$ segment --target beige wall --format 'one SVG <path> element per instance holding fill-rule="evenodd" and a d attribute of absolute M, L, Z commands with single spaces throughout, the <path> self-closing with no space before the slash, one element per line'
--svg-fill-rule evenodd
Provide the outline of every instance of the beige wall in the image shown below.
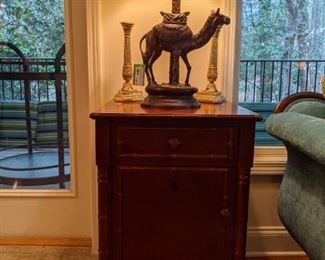
<path fill-rule="evenodd" d="M 273 176 L 269 175 L 255 175 L 251 176 L 251 180 L 249 212 L 249 220 L 248 224 L 250 227 L 257 226 L 276 226 L 280 225 L 279 219 L 275 210 L 276 208 L 278 192 L 282 176 L 278 175 Z"/>
<path fill-rule="evenodd" d="M 70 12 L 69 17 L 71 22 L 68 27 L 71 31 L 70 43 L 74 53 L 69 53 L 68 58 L 73 59 L 73 67 L 69 68 L 72 78 L 76 91 L 68 93 L 74 97 L 75 103 L 75 111 L 74 116 L 75 121 L 74 134 L 75 141 L 73 144 L 77 161 L 77 166 L 74 170 L 77 177 L 77 193 L 76 197 L 70 198 L 58 198 L 38 197 L 34 198 L 22 197 L 0 197 L 0 233 L 2 237 L 8 236 L 31 237 L 80 237 L 91 238 L 91 202 L 92 198 L 91 181 L 91 173 L 92 167 L 90 151 L 90 120 L 88 119 L 89 111 L 89 100 L 87 80 L 87 57 L 86 18 L 85 0 L 73 0 L 69 2 Z"/>
<path fill-rule="evenodd" d="M 277 202 L 279 189 L 281 182 L 282 176 L 277 173 L 265 175 L 252 175 L 251 178 L 249 206 L 248 234 L 247 245 L 247 254 L 253 256 L 258 256 L 271 254 L 290 255 L 302 254 L 302 250 L 294 241 L 282 225 L 277 214 Z"/>

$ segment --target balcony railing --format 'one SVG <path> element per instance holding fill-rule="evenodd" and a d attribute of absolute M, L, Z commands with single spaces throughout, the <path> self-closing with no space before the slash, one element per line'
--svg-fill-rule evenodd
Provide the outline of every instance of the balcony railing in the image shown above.
<path fill-rule="evenodd" d="M 50 101 L 56 99 L 55 92 L 55 58 L 28 58 L 27 60 L 28 68 L 26 72 L 23 72 L 23 62 L 20 58 L 0 57 L 0 70 L 1 74 L 0 83 L 0 100 L 6 100 L 11 99 L 20 100 L 24 100 L 24 80 L 30 80 L 30 99 L 33 101 Z M 64 59 L 60 61 L 60 72 L 62 80 L 62 100 L 66 102 L 67 95 L 66 80 L 65 76 L 66 72 L 66 64 Z"/>
<path fill-rule="evenodd" d="M 325 72 L 325 60 L 296 60 L 293 59 L 289 60 L 241 60 L 240 65 L 240 74 L 239 97 L 239 102 L 257 102 L 268 103 L 278 102 L 284 97 L 294 93 L 306 91 L 319 92 L 320 90 L 320 80 Z"/>

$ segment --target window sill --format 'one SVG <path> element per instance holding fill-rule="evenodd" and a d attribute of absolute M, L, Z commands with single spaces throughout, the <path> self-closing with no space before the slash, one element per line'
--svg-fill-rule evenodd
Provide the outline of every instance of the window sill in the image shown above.
<path fill-rule="evenodd" d="M 284 173 L 287 160 L 287 153 L 285 147 L 283 146 L 274 147 L 270 146 L 262 146 L 260 147 L 255 147 L 254 163 L 251 172 L 252 175 L 281 175 Z"/>

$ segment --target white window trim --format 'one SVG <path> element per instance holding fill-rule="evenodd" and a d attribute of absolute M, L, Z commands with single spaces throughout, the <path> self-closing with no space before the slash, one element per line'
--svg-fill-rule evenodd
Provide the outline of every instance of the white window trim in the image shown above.
<path fill-rule="evenodd" d="M 242 0 L 233 1 L 225 0 L 225 13 L 229 16 L 231 21 L 231 25 L 225 31 L 225 35 L 223 44 L 224 48 L 224 53 L 222 57 L 223 71 L 223 75 L 221 75 L 221 90 L 225 96 L 228 101 L 236 103 L 238 102 L 238 94 L 239 72 L 240 61 L 241 31 L 241 26 Z"/>
<path fill-rule="evenodd" d="M 99 6 L 100 0 L 86 1 L 87 36 L 88 62 L 88 76 L 89 82 L 88 82 L 90 98 L 89 96 L 90 111 L 94 111 L 98 108 L 104 104 L 103 96 L 102 93 L 103 89 L 101 79 L 101 69 L 100 36 L 100 17 Z M 98 222 L 97 218 L 98 206 L 97 173 L 97 168 L 95 162 L 95 123 L 93 120 L 91 131 L 91 136 L 90 140 L 91 144 L 93 157 L 92 158 L 93 163 L 92 172 L 92 189 L 93 193 L 92 198 L 92 253 L 97 255 L 99 242 L 98 239 Z"/>
<path fill-rule="evenodd" d="M 283 174 L 285 170 L 287 159 L 287 154 L 286 150 L 284 146 L 255 146 L 254 157 L 254 164 L 252 169 L 251 172 L 252 175 L 283 175 Z"/>

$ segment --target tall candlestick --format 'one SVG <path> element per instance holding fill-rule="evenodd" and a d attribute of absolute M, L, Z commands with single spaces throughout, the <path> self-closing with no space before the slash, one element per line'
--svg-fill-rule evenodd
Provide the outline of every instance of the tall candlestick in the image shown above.
<path fill-rule="evenodd" d="M 211 40 L 211 45 L 210 58 L 208 70 L 207 75 L 208 83 L 206 89 L 203 91 L 198 92 L 196 95 L 197 100 L 201 102 L 212 103 L 221 103 L 225 102 L 225 97 L 217 89 L 215 82 L 217 80 L 218 74 L 217 64 L 218 60 L 218 39 L 221 26 L 216 29 L 216 30 Z"/>
<path fill-rule="evenodd" d="M 123 28 L 124 34 L 124 61 L 122 73 L 123 78 L 125 81 L 121 89 L 116 95 L 114 99 L 117 102 L 125 102 L 138 101 L 142 101 L 144 98 L 141 91 L 137 90 L 134 89 L 132 83 L 131 84 L 132 74 L 131 49 L 131 36 L 130 38 L 132 27 L 135 25 L 132 23 L 122 22 L 121 24 Z"/>
<path fill-rule="evenodd" d="M 217 65 L 218 59 L 218 39 L 219 33 L 221 28 L 219 27 L 214 34 L 211 40 L 211 45 L 210 58 L 208 71 L 207 76 L 208 82 L 207 88 L 211 91 L 216 91 L 217 89 L 215 83 L 216 79 L 217 81 L 218 73 Z"/>
<path fill-rule="evenodd" d="M 131 41 L 130 36 L 132 28 L 135 25 L 131 23 L 122 22 L 121 24 L 123 28 L 124 32 L 124 62 L 122 75 L 125 81 L 123 85 L 122 90 L 127 90 L 131 88 L 132 88 L 132 83 L 130 82 L 132 78 L 132 74 L 131 55 Z"/>

